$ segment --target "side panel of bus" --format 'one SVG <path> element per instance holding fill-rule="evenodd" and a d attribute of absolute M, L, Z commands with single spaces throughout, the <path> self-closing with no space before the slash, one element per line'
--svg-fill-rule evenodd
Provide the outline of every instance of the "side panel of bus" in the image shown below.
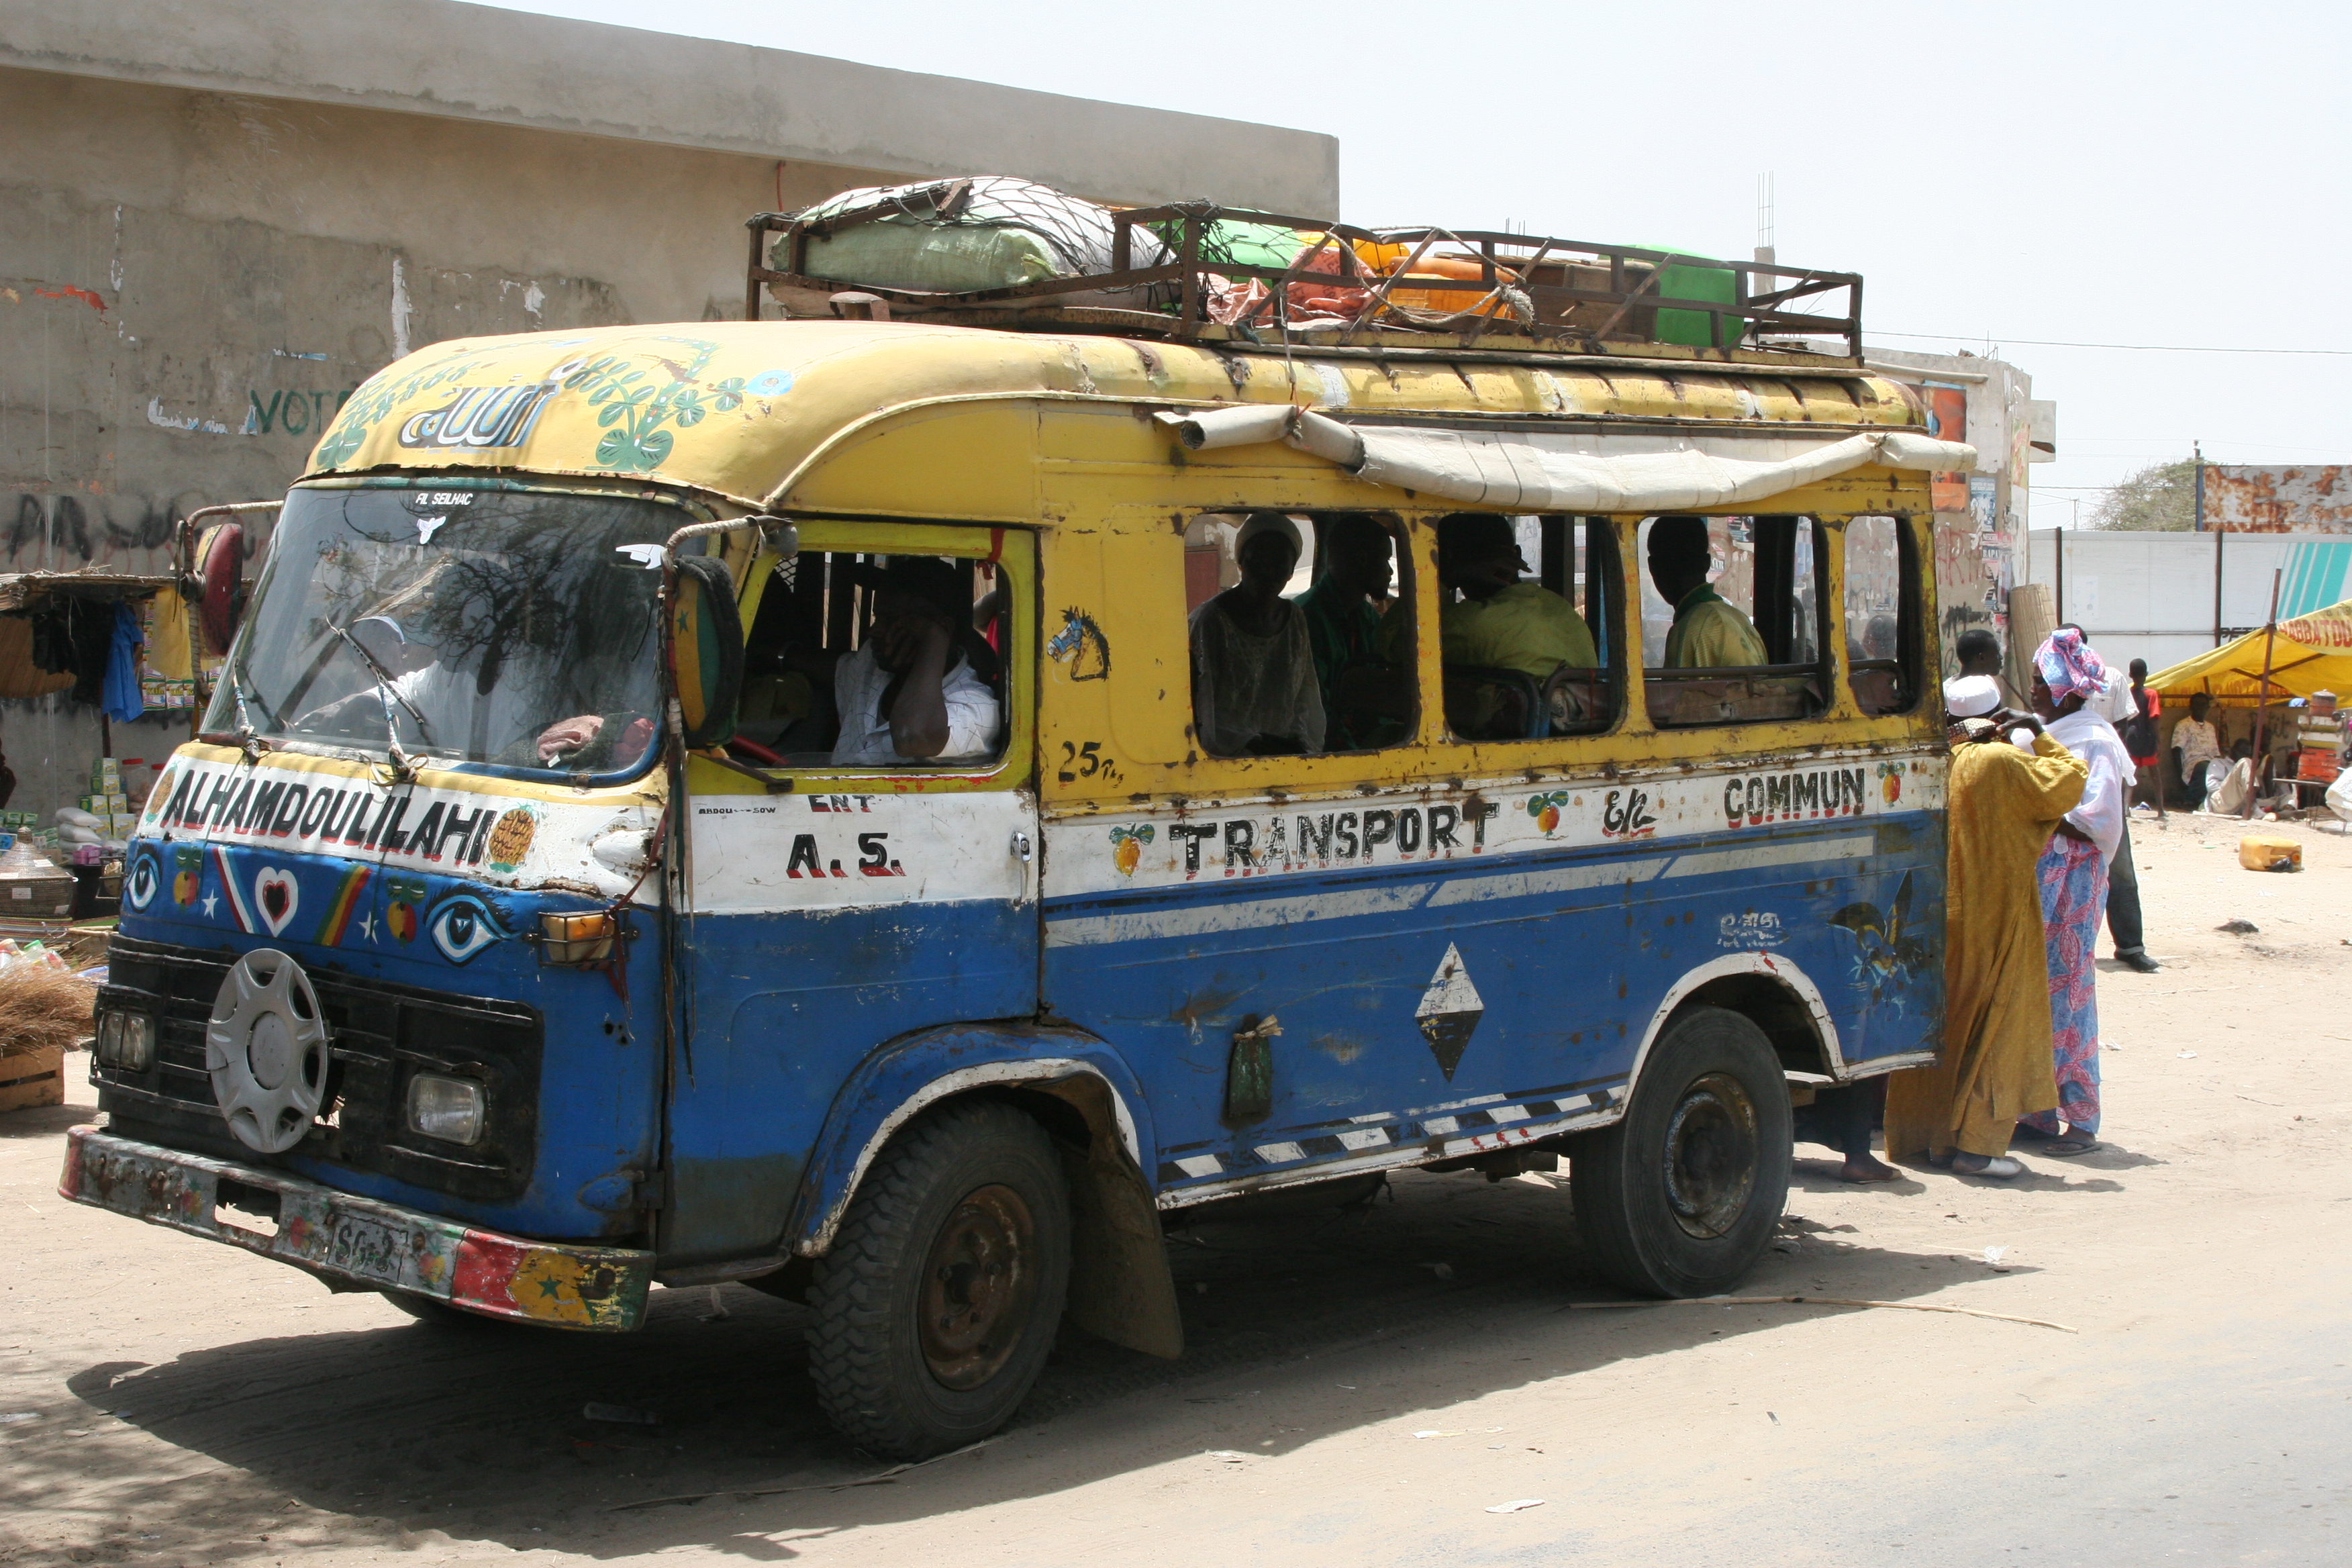
<path fill-rule="evenodd" d="M 1888 723 L 1821 721 L 1713 731 L 1721 760 L 1643 764 L 1655 751 L 1695 751 L 1688 731 L 1658 737 L 1631 713 L 1614 735 L 1553 744 L 1608 766 L 1483 784 L 1425 776 L 1470 748 L 1433 743 L 1435 591 L 1419 596 L 1422 744 L 1354 758 L 1265 759 L 1244 764 L 1259 788 L 1223 799 L 1150 789 L 1048 819 L 1043 995 L 1055 1011 L 1106 1036 L 1134 1063 L 1151 1097 L 1162 1200 L 1347 1169 L 1475 1152 L 1615 1117 L 1657 1022 L 1694 992 L 1763 1017 L 1791 1067 L 1843 1077 L 1931 1053 L 1941 1021 L 1942 766 L 1937 745 L 1873 746 Z M 1050 541 L 1045 592 L 1104 638 L 1101 766 L 1134 772 L 1188 674 L 1179 619 L 1140 615 L 1132 592 L 1093 629 L 1104 582 L 1164 582 L 1181 564 L 1169 534 L 1108 532 Z M 1363 777 L 1353 788 L 1280 787 L 1283 762 L 1306 777 L 1352 763 Z M 1048 669 L 1047 790 L 1056 780 L 1052 702 L 1081 703 Z M 1097 749 L 1073 740 L 1075 788 Z M 1189 758 L 1195 777 L 1227 767 Z"/>

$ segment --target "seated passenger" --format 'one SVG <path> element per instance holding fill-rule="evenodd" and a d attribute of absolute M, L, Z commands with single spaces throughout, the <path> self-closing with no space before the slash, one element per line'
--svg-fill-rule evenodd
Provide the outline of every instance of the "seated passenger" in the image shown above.
<path fill-rule="evenodd" d="M 1703 518 L 1660 518 L 1652 524 L 1647 548 L 1651 578 L 1659 595 L 1674 606 L 1675 617 L 1665 640 L 1662 668 L 1711 668 L 1760 666 L 1770 662 L 1764 642 L 1747 616 L 1716 594 L 1708 584 L 1710 555 L 1707 524 Z"/>
<path fill-rule="evenodd" d="M 1301 553 L 1302 539 L 1295 523 L 1279 512 L 1250 513 L 1235 543 L 1241 582 L 1202 604 L 1190 617 L 1195 732 L 1205 752 L 1223 756 L 1293 754 L 1321 752 L 1326 745 L 1326 717 L 1305 614 L 1281 595 Z"/>
<path fill-rule="evenodd" d="M 1593 638 L 1580 614 L 1563 596 L 1537 584 L 1520 581 L 1526 568 L 1510 518 L 1495 514 L 1452 514 L 1439 522 L 1437 569 L 1442 586 L 1461 591 L 1461 600 L 1444 604 L 1440 613 L 1441 654 L 1445 665 L 1519 669 L 1541 684 L 1563 665 L 1588 669 L 1596 664 Z"/>
<path fill-rule="evenodd" d="M 976 663 L 988 655 L 971 630 L 969 590 L 954 563 L 934 557 L 898 556 L 883 568 L 852 568 L 854 575 L 875 592 L 875 618 L 859 649 L 839 660 L 833 674 L 840 729 L 831 757 L 835 764 L 864 766 L 961 762 L 985 758 L 994 752 L 1000 706 Z"/>
<path fill-rule="evenodd" d="M 1400 677 L 1405 661 L 1384 656 L 1381 646 L 1384 617 L 1377 605 L 1391 595 L 1391 537 L 1376 519 L 1359 512 L 1333 518 L 1325 530 L 1325 570 L 1295 604 L 1304 616 L 1327 724 L 1327 745 L 1334 751 L 1375 749 L 1402 741 L 1411 727 L 1412 681 Z M 1410 616 L 1400 616 L 1394 625 L 1409 625 Z"/>

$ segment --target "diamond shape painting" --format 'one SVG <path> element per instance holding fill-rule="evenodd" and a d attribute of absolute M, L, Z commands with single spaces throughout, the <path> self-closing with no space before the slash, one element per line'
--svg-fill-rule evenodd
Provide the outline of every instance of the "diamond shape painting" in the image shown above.
<path fill-rule="evenodd" d="M 1444 1078 L 1450 1081 L 1485 1010 L 1483 1001 L 1468 974 L 1456 945 L 1450 943 L 1414 1014 Z"/>

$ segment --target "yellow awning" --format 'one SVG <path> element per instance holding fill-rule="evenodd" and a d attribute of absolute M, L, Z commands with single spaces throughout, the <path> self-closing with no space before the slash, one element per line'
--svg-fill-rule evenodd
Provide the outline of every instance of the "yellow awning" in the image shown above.
<path fill-rule="evenodd" d="M 2323 689 L 2341 697 L 2352 693 L 2352 600 L 2347 600 L 2303 616 L 2279 622 L 2271 652 L 2271 697 L 2308 697 Z M 2206 692 L 2252 700 L 2261 693 L 2267 633 L 2259 628 L 2220 647 L 2149 676 L 2147 684 L 2168 697 Z"/>

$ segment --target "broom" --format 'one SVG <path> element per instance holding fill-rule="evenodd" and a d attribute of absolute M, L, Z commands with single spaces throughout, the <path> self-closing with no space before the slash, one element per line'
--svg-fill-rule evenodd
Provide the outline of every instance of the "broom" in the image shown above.
<path fill-rule="evenodd" d="M 0 971 L 0 1058 L 27 1054 L 53 1047 L 71 1048 L 91 1037 L 97 987 L 90 982 L 45 964 L 17 963 Z"/>

